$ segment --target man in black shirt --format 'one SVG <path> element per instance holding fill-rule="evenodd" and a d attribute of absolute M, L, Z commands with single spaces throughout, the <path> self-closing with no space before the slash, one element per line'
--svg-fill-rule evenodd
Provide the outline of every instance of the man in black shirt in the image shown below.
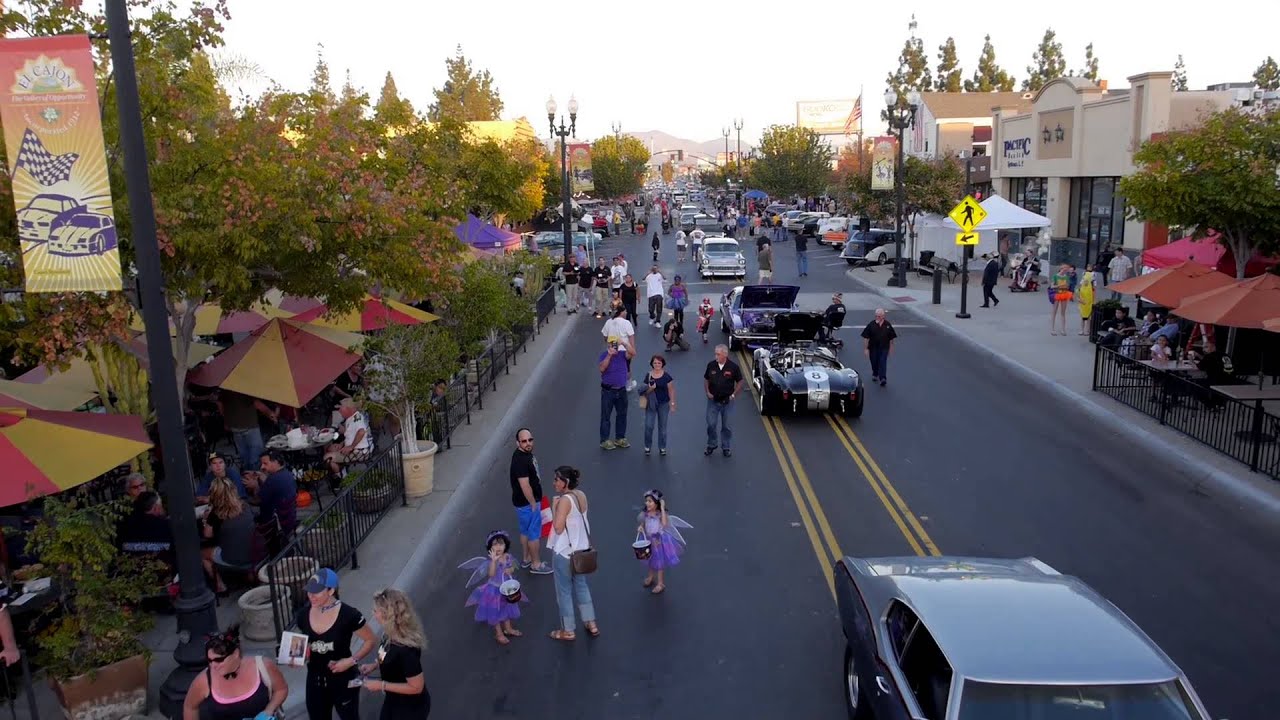
<path fill-rule="evenodd" d="M 824 312 L 823 317 L 823 333 L 824 339 L 829 340 L 834 339 L 834 330 L 842 327 L 847 309 L 842 300 L 842 293 L 837 292 L 833 294 L 831 303 Z"/>
<path fill-rule="evenodd" d="M 608 309 L 610 300 L 611 271 L 603 257 L 598 257 L 598 263 L 592 275 L 595 284 L 594 289 L 594 317 L 599 318 L 604 318 Z"/>
<path fill-rule="evenodd" d="M 545 575 L 553 572 L 548 564 L 540 560 L 539 556 L 542 533 L 542 521 L 541 502 L 543 497 L 538 464 L 533 452 L 534 442 L 531 430 L 522 428 L 517 431 L 517 446 L 511 458 L 510 471 L 511 499 L 517 513 L 523 557 L 520 567 L 529 569 L 534 574 Z"/>
<path fill-rule="evenodd" d="M 864 329 L 861 336 L 865 340 L 864 353 L 870 361 L 872 372 L 872 382 L 878 382 L 883 388 L 887 383 L 887 361 L 892 349 L 892 344 L 896 337 L 896 332 L 886 317 L 886 312 L 882 307 L 875 310 L 875 317 Z"/>
<path fill-rule="evenodd" d="M 808 273 L 808 269 L 807 246 L 808 238 L 806 234 L 802 232 L 798 235 L 794 241 L 798 273 L 799 277 L 807 277 Z"/>
<path fill-rule="evenodd" d="M 715 349 L 715 359 L 708 364 L 704 372 L 704 388 L 707 398 L 706 416 L 707 434 L 707 445 L 703 455 L 710 456 L 716 449 L 718 444 L 726 458 L 731 455 L 732 430 L 730 424 L 730 413 L 734 401 L 741 390 L 744 378 L 738 365 L 728 358 L 728 347 L 720 343 Z"/>
<path fill-rule="evenodd" d="M 576 313 L 581 304 L 581 300 L 579 282 L 579 275 L 580 269 L 576 257 L 571 257 L 568 263 L 564 263 L 564 277 L 567 295 L 567 313 L 570 314 Z"/>
<path fill-rule="evenodd" d="M 1115 312 L 1115 317 L 1102 323 L 1100 327 L 1101 332 L 1098 345 L 1109 348 L 1118 348 L 1126 337 L 1133 336 L 1137 331 L 1136 322 L 1129 316 L 1128 307 L 1118 307 Z"/>
<path fill-rule="evenodd" d="M 671 311 L 670 318 L 663 326 L 663 336 L 666 343 L 666 350 L 671 351 L 675 346 L 686 352 L 690 349 L 688 342 L 683 339 L 684 330 L 681 317 Z"/>

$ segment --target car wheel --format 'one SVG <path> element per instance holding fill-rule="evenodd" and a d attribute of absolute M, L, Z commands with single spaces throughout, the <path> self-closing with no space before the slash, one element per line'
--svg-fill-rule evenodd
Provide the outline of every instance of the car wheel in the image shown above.
<path fill-rule="evenodd" d="M 851 258 L 846 258 L 846 261 L 848 265 L 852 266 L 856 265 L 856 260 Z"/>
<path fill-rule="evenodd" d="M 878 257 L 878 263 L 882 265 L 886 263 L 887 259 L 887 255 L 885 252 L 881 252 Z"/>
<path fill-rule="evenodd" d="M 845 415 L 849 417 L 857 418 L 861 417 L 863 412 L 865 399 L 865 392 L 858 394 L 856 400 L 852 405 L 847 407 Z"/>
<path fill-rule="evenodd" d="M 730 335 L 729 340 L 728 346 L 730 351 L 737 351 L 741 346 L 740 342 L 735 336 Z"/>
<path fill-rule="evenodd" d="M 848 717 L 852 720 L 868 720 L 872 717 L 869 705 L 866 701 L 866 695 L 861 690 L 860 681 L 854 661 L 854 656 L 851 646 L 846 645 L 844 661 L 845 679 L 844 687 Z"/>

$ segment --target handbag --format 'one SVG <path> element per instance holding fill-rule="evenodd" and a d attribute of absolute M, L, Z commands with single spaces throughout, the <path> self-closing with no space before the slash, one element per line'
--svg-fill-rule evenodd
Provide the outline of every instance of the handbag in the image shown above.
<path fill-rule="evenodd" d="M 643 410 L 648 408 L 648 399 L 647 394 L 641 393 L 638 398 L 638 404 L 639 408 Z"/>
<path fill-rule="evenodd" d="M 587 536 L 588 548 L 572 551 L 570 555 L 570 564 L 573 574 L 587 575 L 597 571 L 598 563 L 597 551 L 590 544 L 590 534 L 589 525 L 585 516 L 578 507 L 577 498 L 577 492 L 573 491 L 571 495 L 575 507 L 582 518 L 584 527 Z"/>

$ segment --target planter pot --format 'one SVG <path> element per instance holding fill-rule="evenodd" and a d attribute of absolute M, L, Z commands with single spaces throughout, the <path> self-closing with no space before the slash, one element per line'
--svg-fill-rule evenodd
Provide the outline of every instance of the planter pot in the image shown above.
<path fill-rule="evenodd" d="M 116 720 L 146 713 L 148 678 L 148 664 L 143 655 L 137 655 L 99 669 L 91 676 L 86 674 L 63 681 L 50 678 L 50 685 L 61 705 L 68 720 Z"/>
<path fill-rule="evenodd" d="M 258 572 L 259 581 L 264 585 L 268 585 L 273 582 L 288 588 L 291 594 L 290 598 L 299 598 L 303 597 L 305 583 L 321 566 L 319 561 L 313 557 L 299 556 L 294 556 L 280 559 L 274 563 L 274 579 L 268 575 L 269 565 L 263 565 Z"/>
<path fill-rule="evenodd" d="M 263 585 L 247 590 L 237 601 L 240 610 L 241 632 L 246 639 L 257 641 L 269 641 L 277 639 L 275 629 L 272 607 L 272 597 L 273 591 L 284 612 L 284 618 L 292 614 L 294 594 L 291 588 L 285 585 Z"/>
<path fill-rule="evenodd" d="M 412 499 L 423 497 L 431 493 L 434 487 L 434 457 L 438 450 L 438 446 L 435 442 L 425 441 L 419 441 L 419 447 L 423 449 L 416 453 L 402 453 L 402 460 L 404 471 L 405 492 L 407 497 Z"/>
<path fill-rule="evenodd" d="M 390 485 L 384 485 L 371 489 L 358 489 L 352 492 L 352 500 L 355 510 L 360 513 L 367 514 L 379 513 L 387 507 L 395 500 L 396 494 Z"/>
<path fill-rule="evenodd" d="M 338 527 L 330 528 L 315 527 L 306 531 L 301 543 L 303 551 L 316 560 L 321 566 L 336 569 L 345 564 L 345 560 L 351 548 L 351 534 L 344 514 L 342 523 Z"/>

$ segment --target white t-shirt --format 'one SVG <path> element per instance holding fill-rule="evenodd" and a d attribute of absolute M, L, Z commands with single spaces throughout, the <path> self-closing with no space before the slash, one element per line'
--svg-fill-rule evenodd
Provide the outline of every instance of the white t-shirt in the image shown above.
<path fill-rule="evenodd" d="M 646 293 L 648 297 L 661 296 L 665 294 L 664 287 L 664 277 L 659 273 L 649 273 L 643 279 L 646 286 Z"/>
<path fill-rule="evenodd" d="M 613 289 L 619 288 L 623 283 L 626 273 L 625 267 L 621 265 L 614 265 L 611 270 L 611 282 Z"/>
<path fill-rule="evenodd" d="M 617 337 L 625 341 L 630 349 L 631 346 L 631 339 L 635 334 L 635 329 L 631 322 L 624 317 L 618 317 L 607 320 L 602 327 L 602 336 L 607 338 L 612 337 Z"/>
<path fill-rule="evenodd" d="M 700 230 L 695 230 L 689 234 L 691 239 L 692 239 L 692 243 L 696 246 L 701 244 L 705 236 L 704 232 Z"/>
<path fill-rule="evenodd" d="M 372 445 L 372 439 L 368 421 L 361 412 L 357 411 L 344 422 L 344 446 L 352 446 L 355 451 L 368 450 Z M 359 443 L 355 444 L 356 436 L 360 430 L 364 430 L 364 434 Z"/>
<path fill-rule="evenodd" d="M 676 236 L 676 244 L 678 248 L 685 247 L 686 243 L 686 235 L 683 231 L 679 231 Z"/>

